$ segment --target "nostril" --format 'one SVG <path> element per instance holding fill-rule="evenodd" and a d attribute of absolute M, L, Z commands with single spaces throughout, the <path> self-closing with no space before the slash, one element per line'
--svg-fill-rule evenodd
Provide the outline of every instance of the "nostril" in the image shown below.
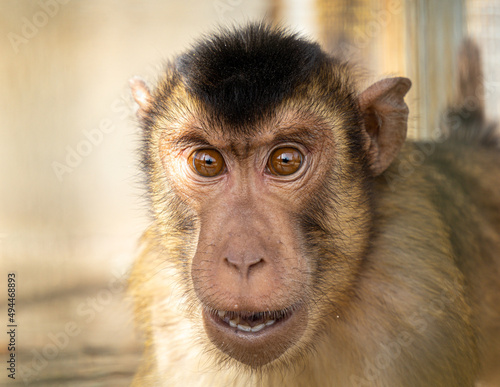
<path fill-rule="evenodd" d="M 253 262 L 249 264 L 249 268 L 251 268 L 255 267 L 264 263 L 264 262 L 263 258 L 258 258 L 260 259 L 257 259 Z"/>
<path fill-rule="evenodd" d="M 264 259 L 262 258 L 258 258 L 256 259 L 252 260 L 254 261 L 247 262 L 247 265 L 245 274 L 248 276 L 254 271 L 264 264 Z"/>
<path fill-rule="evenodd" d="M 240 266 L 235 260 L 230 259 L 227 257 L 224 258 L 224 263 L 228 266 L 233 267 L 239 269 L 239 265 Z"/>

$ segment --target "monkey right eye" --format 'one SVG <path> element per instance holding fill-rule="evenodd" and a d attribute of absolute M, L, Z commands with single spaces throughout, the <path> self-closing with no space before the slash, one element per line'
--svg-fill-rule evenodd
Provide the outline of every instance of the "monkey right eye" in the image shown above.
<path fill-rule="evenodd" d="M 220 174 L 223 170 L 225 165 L 223 156 L 217 150 L 213 149 L 201 149 L 192 153 L 189 157 L 188 161 L 192 169 L 198 174 L 204 177 L 214 177 Z"/>
<path fill-rule="evenodd" d="M 268 160 L 268 167 L 271 173 L 275 175 L 284 176 L 290 175 L 296 172 L 301 168 L 303 161 L 303 155 L 298 149 L 291 147 L 282 147 L 274 150 Z"/>

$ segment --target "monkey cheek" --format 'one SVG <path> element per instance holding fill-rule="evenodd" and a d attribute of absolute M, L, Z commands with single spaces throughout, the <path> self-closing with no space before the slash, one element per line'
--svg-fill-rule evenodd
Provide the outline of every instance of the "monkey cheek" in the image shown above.
<path fill-rule="evenodd" d="M 206 333 L 211 342 L 221 351 L 232 358 L 253 368 L 259 368 L 281 357 L 287 352 L 294 352 L 293 349 L 303 335 L 308 323 L 308 312 L 306 306 L 302 304 L 294 310 L 294 312 L 284 320 L 280 321 L 257 332 L 245 332 L 233 327 L 229 326 L 212 314 L 205 310 L 203 312 L 203 321 Z"/>

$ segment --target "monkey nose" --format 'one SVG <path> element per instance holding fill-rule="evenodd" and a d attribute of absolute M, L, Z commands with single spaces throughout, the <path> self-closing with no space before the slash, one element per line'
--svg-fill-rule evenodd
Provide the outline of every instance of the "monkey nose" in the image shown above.
<path fill-rule="evenodd" d="M 228 268 L 235 270 L 242 276 L 245 277 L 249 276 L 251 271 L 259 266 L 263 265 L 265 261 L 263 258 L 257 255 L 246 256 L 242 255 L 228 255 L 224 258 L 224 262 Z"/>

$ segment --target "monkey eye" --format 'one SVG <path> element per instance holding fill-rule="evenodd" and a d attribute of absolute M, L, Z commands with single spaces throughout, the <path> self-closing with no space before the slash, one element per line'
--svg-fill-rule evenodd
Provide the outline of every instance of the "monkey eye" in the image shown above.
<path fill-rule="evenodd" d="M 276 149 L 272 152 L 270 156 L 267 164 L 269 169 L 272 174 L 284 176 L 293 174 L 299 170 L 302 164 L 303 160 L 303 155 L 298 149 L 290 147 L 284 147 Z"/>
<path fill-rule="evenodd" d="M 189 157 L 188 161 L 191 166 L 195 172 L 202 176 L 207 177 L 215 177 L 221 173 L 225 165 L 223 156 L 217 150 L 213 149 L 201 149 L 192 153 Z"/>

